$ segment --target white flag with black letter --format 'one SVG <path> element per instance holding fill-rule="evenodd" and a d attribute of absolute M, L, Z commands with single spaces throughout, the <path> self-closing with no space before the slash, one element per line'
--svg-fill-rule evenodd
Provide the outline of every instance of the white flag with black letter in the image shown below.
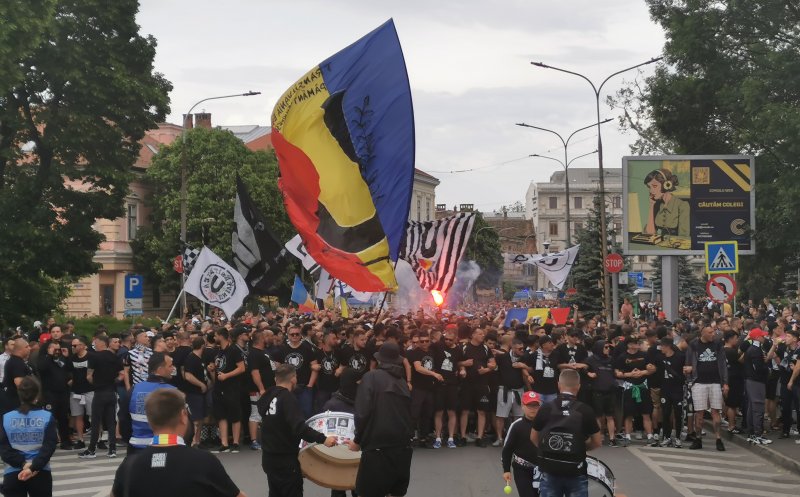
<path fill-rule="evenodd" d="M 528 264 L 536 266 L 556 288 L 561 289 L 566 281 L 570 271 L 574 263 L 578 253 L 580 244 L 560 252 L 543 255 L 541 254 L 506 254 L 505 258 L 507 262 L 522 264 Z"/>
<path fill-rule="evenodd" d="M 193 270 L 186 281 L 184 291 L 213 306 L 221 308 L 229 319 L 233 317 L 234 313 L 238 310 L 249 293 L 247 285 L 240 273 L 229 265 L 208 248 L 204 247 L 197 258 Z"/>

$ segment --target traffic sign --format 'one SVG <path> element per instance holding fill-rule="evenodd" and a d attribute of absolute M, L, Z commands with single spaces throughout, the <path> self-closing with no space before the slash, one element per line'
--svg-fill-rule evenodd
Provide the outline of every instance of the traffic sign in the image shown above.
<path fill-rule="evenodd" d="M 635 282 L 637 288 L 644 288 L 644 272 L 629 272 L 628 277 L 630 282 Z"/>
<path fill-rule="evenodd" d="M 624 261 L 621 255 L 616 253 L 612 253 L 607 255 L 604 262 L 605 266 L 608 272 L 613 273 L 618 273 L 623 269 L 624 265 Z"/>
<path fill-rule="evenodd" d="M 706 274 L 725 274 L 738 273 L 739 269 L 738 254 L 738 243 L 735 241 L 726 241 L 722 242 L 706 242 L 705 247 Z"/>
<path fill-rule="evenodd" d="M 143 290 L 144 280 L 141 275 L 131 274 L 126 274 L 124 282 L 125 286 L 124 293 L 124 315 L 141 315 L 143 306 Z"/>
<path fill-rule="evenodd" d="M 566 289 L 566 295 L 569 296 L 573 296 L 577 294 L 577 289 L 573 287 Z"/>
<path fill-rule="evenodd" d="M 629 283 L 629 272 L 627 272 L 623 271 L 619 273 L 618 280 L 618 284 L 623 285 L 628 285 Z"/>
<path fill-rule="evenodd" d="M 173 269 L 178 273 L 183 273 L 183 256 L 181 255 L 177 255 L 173 260 Z"/>
<path fill-rule="evenodd" d="M 735 281 L 731 275 L 725 275 L 721 274 L 712 276 L 707 283 L 706 287 L 707 295 L 713 300 L 719 303 L 727 302 L 733 299 L 736 294 L 737 288 Z"/>

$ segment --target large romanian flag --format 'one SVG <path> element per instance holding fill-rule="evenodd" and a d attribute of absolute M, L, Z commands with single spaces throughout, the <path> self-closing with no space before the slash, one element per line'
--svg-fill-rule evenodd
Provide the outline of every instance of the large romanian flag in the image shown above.
<path fill-rule="evenodd" d="M 393 21 L 390 21 L 312 69 L 287 90 L 275 106 L 272 116 L 272 139 L 278 159 L 281 177 L 279 182 L 289 218 L 302 238 L 309 255 L 335 278 L 360 291 L 382 291 L 394 289 L 397 285 L 391 261 L 396 259 L 407 221 L 414 174 L 414 130 L 411 97 L 404 59 Z"/>

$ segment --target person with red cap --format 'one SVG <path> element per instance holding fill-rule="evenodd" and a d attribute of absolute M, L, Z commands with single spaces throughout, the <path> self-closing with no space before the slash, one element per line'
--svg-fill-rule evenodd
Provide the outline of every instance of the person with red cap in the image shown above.
<path fill-rule="evenodd" d="M 766 397 L 766 386 L 769 374 L 768 357 L 762 347 L 768 333 L 760 328 L 753 328 L 748 335 L 752 343 L 745 353 L 744 360 L 745 389 L 747 401 L 747 424 L 749 432 L 748 442 L 758 445 L 767 445 L 773 441 L 763 436 L 763 427 Z"/>
<path fill-rule="evenodd" d="M 519 497 L 536 497 L 540 494 L 538 490 L 541 475 L 537 465 L 538 451 L 531 439 L 531 432 L 533 428 L 533 421 L 537 414 L 542 403 L 542 399 L 540 395 L 532 390 L 523 393 L 521 400 L 523 412 L 523 417 L 516 420 L 510 425 L 505 438 L 502 451 L 503 478 L 510 485 L 512 475 L 511 471 L 512 465 L 514 480 Z"/>

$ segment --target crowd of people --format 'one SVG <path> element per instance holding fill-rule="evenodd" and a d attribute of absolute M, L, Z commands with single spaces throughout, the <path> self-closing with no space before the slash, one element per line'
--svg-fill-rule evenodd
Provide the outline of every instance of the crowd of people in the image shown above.
<path fill-rule="evenodd" d="M 703 419 L 711 417 L 715 449 L 725 450 L 723 433 L 747 432 L 751 444 L 771 444 L 771 430 L 783 437 L 797 436 L 792 414 L 800 415 L 800 334 L 800 311 L 791 305 L 779 310 L 766 300 L 731 317 L 728 308 L 712 304 L 683 306 L 680 319 L 669 322 L 662 313 L 635 313 L 623 306 L 620 322 L 606 323 L 600 315 L 582 314 L 578 309 L 566 326 L 536 322 L 504 321 L 511 302 L 470 304 L 450 313 L 353 311 L 347 320 L 331 310 L 307 314 L 286 308 L 244 315 L 236 319 L 190 317 L 153 328 L 136 325 L 124 333 L 110 334 L 100 326 L 91 338 L 75 334 L 72 323 L 37 323 L 34 332 L 6 334 L 0 359 L 0 404 L 5 414 L 32 403 L 25 397 L 26 379 L 36 377 L 41 385 L 41 405 L 50 415 L 60 450 L 77 450 L 79 458 L 97 458 L 98 449 L 115 458 L 118 444 L 127 444 L 129 454 L 149 446 L 153 436 L 144 411 L 147 396 L 160 388 L 176 388 L 185 395 L 192 432 L 186 444 L 220 454 L 261 449 L 259 399 L 276 384 L 275 373 L 281 364 L 289 365 L 297 377 L 290 390 L 304 419 L 327 410 L 353 411 L 364 375 L 377 367 L 376 354 L 384 343 L 395 344 L 401 355 L 398 371 L 410 394 L 412 445 L 433 449 L 501 445 L 513 421 L 523 418 L 526 392 L 536 394 L 538 405 L 546 406 L 557 397 L 560 372 L 575 371 L 580 382 L 577 398 L 591 407 L 608 446 L 627 446 L 637 439 L 652 445 L 703 449 Z M 7 442 L 0 433 L 0 446 Z"/>

